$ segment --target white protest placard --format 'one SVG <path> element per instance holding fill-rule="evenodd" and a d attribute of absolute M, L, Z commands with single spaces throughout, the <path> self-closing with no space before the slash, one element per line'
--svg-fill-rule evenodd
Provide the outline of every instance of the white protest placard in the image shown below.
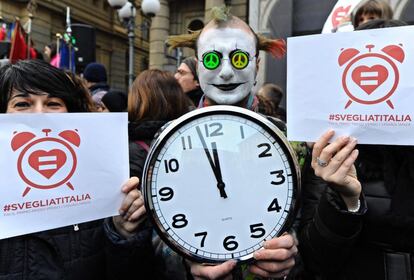
<path fill-rule="evenodd" d="M 322 33 L 330 33 L 340 31 L 352 31 L 353 29 L 351 18 L 351 12 L 364 0 L 338 0 L 328 17 L 322 29 Z"/>
<path fill-rule="evenodd" d="M 46 114 L 0 114 L 0 239 L 30 233 L 41 231 L 117 215 L 124 196 L 121 192 L 121 186 L 129 177 L 127 113 L 48 113 Z"/>
<path fill-rule="evenodd" d="M 414 26 L 399 27 L 340 33 L 288 38 L 287 79 L 287 113 L 288 135 L 289 140 L 308 141 L 312 142 L 320 138 L 321 134 L 331 128 L 335 130 L 337 135 L 352 135 L 358 139 L 358 143 L 365 144 L 379 144 L 414 145 L 413 117 L 414 89 L 413 67 L 414 63 Z"/>

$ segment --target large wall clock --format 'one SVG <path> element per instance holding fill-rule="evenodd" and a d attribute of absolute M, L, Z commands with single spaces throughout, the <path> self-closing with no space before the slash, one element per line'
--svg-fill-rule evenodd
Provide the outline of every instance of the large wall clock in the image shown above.
<path fill-rule="evenodd" d="M 265 117 L 245 109 L 233 106 L 218 105 L 192 111 L 172 122 L 160 135 L 152 146 L 145 165 L 143 179 L 143 192 L 147 211 L 161 238 L 173 249 L 185 257 L 199 262 L 210 263 L 222 262 L 231 259 L 246 261 L 252 258 L 253 252 L 261 248 L 263 241 L 280 235 L 290 228 L 297 209 L 296 200 L 300 187 L 299 169 L 295 155 L 282 132 Z"/>

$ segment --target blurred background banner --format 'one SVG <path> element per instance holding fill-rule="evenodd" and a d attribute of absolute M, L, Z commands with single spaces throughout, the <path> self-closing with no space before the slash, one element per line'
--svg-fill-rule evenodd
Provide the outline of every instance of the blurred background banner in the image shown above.
<path fill-rule="evenodd" d="M 351 16 L 353 9 L 365 0 L 339 0 L 334 7 L 328 17 L 322 29 L 322 33 L 331 33 L 339 31 L 353 31 Z"/>

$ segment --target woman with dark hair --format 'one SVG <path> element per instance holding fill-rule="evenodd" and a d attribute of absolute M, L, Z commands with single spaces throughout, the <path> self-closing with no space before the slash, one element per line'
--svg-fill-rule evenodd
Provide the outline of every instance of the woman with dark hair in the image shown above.
<path fill-rule="evenodd" d="M 302 192 L 302 205 L 301 228 L 299 237 L 300 251 L 306 266 L 317 279 L 357 280 L 362 279 L 390 280 L 401 279 L 414 279 L 414 146 L 368 145 L 357 145 L 357 138 L 342 136 L 333 141 L 334 131 L 330 129 L 313 145 L 312 160 L 313 170 L 309 169 Z M 363 24 L 359 29 L 401 26 L 403 22 L 391 20 L 376 20 Z M 324 180 L 319 180 L 314 174 Z"/>
<path fill-rule="evenodd" d="M 393 18 L 393 13 L 392 9 L 388 3 L 388 1 L 382 0 L 364 0 L 355 10 L 355 12 L 352 17 L 352 22 L 355 29 L 362 24 L 375 19 L 380 19 L 389 20 Z"/>
<path fill-rule="evenodd" d="M 0 240 L 0 279 L 121 279 L 123 271 L 118 269 L 120 263 L 134 254 L 139 254 L 129 249 L 130 255 L 122 251 L 113 235 L 120 234 L 125 238 L 129 237 L 128 227 L 135 219 L 136 213 L 141 205 L 139 192 L 135 189 L 138 182 L 138 178 L 132 178 L 121 188 L 126 195 L 119 211 L 127 214 L 107 219 L 105 225 L 102 219 L 75 225 Z M 39 60 L 23 60 L 13 64 L 8 64 L 0 69 L 0 112 L 9 114 L 20 113 L 55 113 L 78 112 L 91 112 L 93 107 L 89 93 L 79 78 L 70 73 L 65 72 Z"/>
<path fill-rule="evenodd" d="M 139 75 L 132 85 L 128 97 L 129 137 L 130 175 L 142 178 L 143 168 L 151 142 L 159 130 L 170 121 L 175 119 L 188 112 L 194 107 L 190 99 L 184 94 L 180 85 L 171 73 L 159 70 L 146 70 Z M 140 271 L 140 275 L 147 275 L 146 279 L 173 279 L 168 276 L 173 271 L 173 275 L 180 274 L 185 275 L 186 271 L 181 271 L 182 266 L 181 262 L 177 265 L 176 261 L 181 259 L 175 257 L 175 253 L 164 244 L 156 234 L 152 236 L 147 234 L 148 230 L 153 230 L 148 220 L 141 225 L 131 229 L 131 231 L 138 229 L 138 233 L 135 237 L 135 241 L 129 242 L 130 247 L 150 248 L 147 251 L 152 251 L 151 254 L 147 254 Z M 145 209 L 143 209 L 140 221 L 145 218 Z M 168 256 L 163 258 L 166 251 Z M 184 278 L 173 278 L 176 279 L 186 279 Z"/>
<path fill-rule="evenodd" d="M 44 105 L 49 105 L 46 112 L 58 111 L 62 109 L 67 112 L 89 112 L 93 111 L 93 104 L 87 89 L 83 86 L 82 81 L 70 72 L 64 72 L 59 69 L 51 67 L 46 63 L 36 60 L 31 61 L 21 61 L 16 64 L 8 64 L 0 69 L 0 113 L 10 113 L 9 109 L 15 111 L 32 112 L 28 110 L 34 109 L 29 102 L 16 102 L 19 98 L 30 99 L 40 98 L 46 101 L 51 99 L 60 101 Z M 57 102 L 62 106 L 57 106 Z"/>
<path fill-rule="evenodd" d="M 129 137 L 130 143 L 130 175 L 141 178 L 144 163 L 147 153 L 146 149 L 153 139 L 157 131 L 168 122 L 177 118 L 191 110 L 192 106 L 191 100 L 184 94 L 179 84 L 171 73 L 159 70 L 146 70 L 139 75 L 134 82 L 128 96 Z"/>

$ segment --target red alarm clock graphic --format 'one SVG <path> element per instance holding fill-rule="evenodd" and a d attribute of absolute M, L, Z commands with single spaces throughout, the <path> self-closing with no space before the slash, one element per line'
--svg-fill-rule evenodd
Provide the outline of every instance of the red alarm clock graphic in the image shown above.
<path fill-rule="evenodd" d="M 22 195 L 24 197 L 33 188 L 44 190 L 56 188 L 65 185 L 74 191 L 73 185 L 69 182 L 76 170 L 77 164 L 77 158 L 76 153 L 73 147 L 79 147 L 81 141 L 77 130 L 65 130 L 59 133 L 57 137 L 50 136 L 51 129 L 43 129 L 42 131 L 46 135 L 42 137 L 37 137 L 33 132 L 25 132 L 15 133 L 11 141 L 11 147 L 14 152 L 20 150 L 17 162 L 17 170 L 19 175 L 27 186 Z"/>
<path fill-rule="evenodd" d="M 352 5 L 347 5 L 349 6 L 340 6 L 335 9 L 332 14 L 331 20 L 333 28 L 337 28 L 340 24 L 347 20 L 350 21 L 349 16 Z"/>
<path fill-rule="evenodd" d="M 390 108 L 394 110 L 394 106 L 390 98 L 394 93 L 398 86 L 400 77 L 399 72 L 398 65 L 404 62 L 405 55 L 401 45 L 389 45 L 381 49 L 381 52 L 374 52 L 375 45 L 369 44 L 365 46 L 368 52 L 362 54 L 359 50 L 352 48 L 343 49 L 338 58 L 338 63 L 340 67 L 345 66 L 342 76 L 342 86 L 349 99 L 345 106 L 345 110 L 354 102 L 366 105 L 371 105 L 380 103 L 385 101 Z"/>

